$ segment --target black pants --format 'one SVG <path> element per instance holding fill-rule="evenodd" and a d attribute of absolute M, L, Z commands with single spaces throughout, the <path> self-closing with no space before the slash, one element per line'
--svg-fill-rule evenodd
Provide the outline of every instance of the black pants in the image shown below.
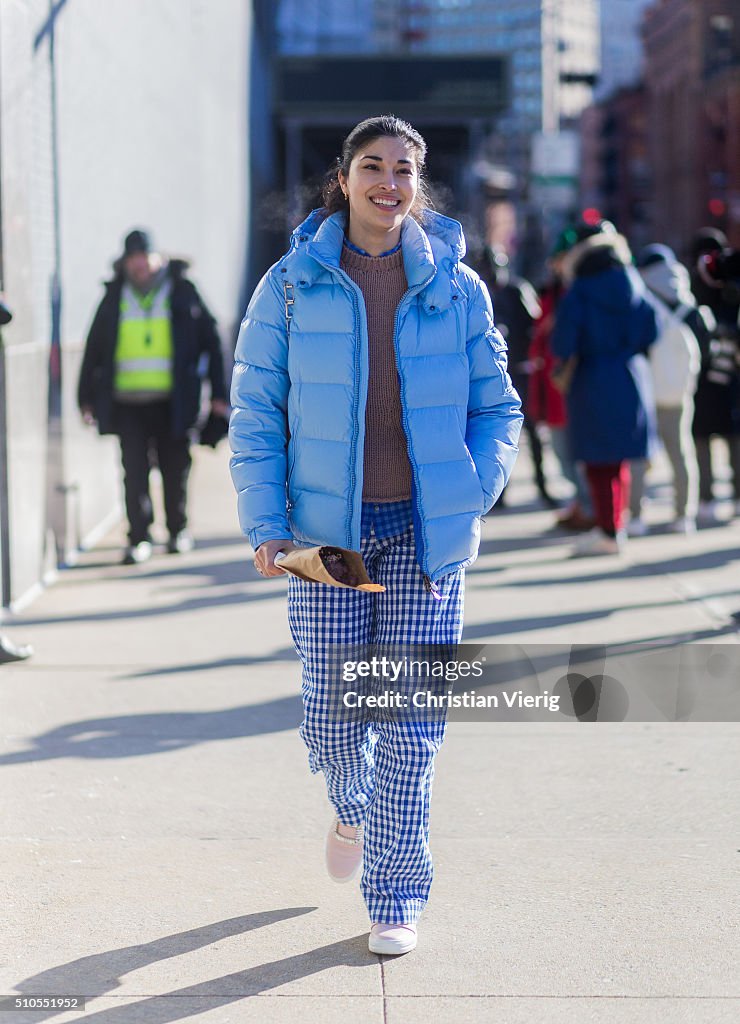
<path fill-rule="evenodd" d="M 711 502 L 714 498 L 714 484 L 715 480 L 712 462 L 711 443 L 711 437 L 695 437 L 696 452 L 699 469 L 699 499 L 703 502 Z M 740 435 L 734 434 L 719 435 L 727 446 L 731 471 L 733 491 L 733 496 L 736 501 L 740 500 Z"/>
<path fill-rule="evenodd" d="M 124 477 L 126 511 L 129 524 L 129 541 L 133 546 L 149 538 L 149 529 L 153 521 L 153 511 L 149 488 L 149 475 L 151 467 L 158 465 L 162 477 L 167 529 L 172 537 L 186 528 L 187 520 L 186 509 L 187 485 L 191 464 L 188 437 L 174 438 L 171 432 L 171 413 L 169 401 L 160 401 L 147 404 L 132 404 L 116 403 L 115 416 L 120 440 Z"/>

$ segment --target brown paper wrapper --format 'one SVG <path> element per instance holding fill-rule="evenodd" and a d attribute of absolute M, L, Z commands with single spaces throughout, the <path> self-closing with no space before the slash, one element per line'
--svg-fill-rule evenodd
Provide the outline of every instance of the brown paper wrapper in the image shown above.
<path fill-rule="evenodd" d="M 286 553 L 280 552 L 275 556 L 275 564 L 295 576 L 309 582 L 318 582 L 337 587 L 341 587 L 369 592 L 384 592 L 386 588 L 370 581 L 362 557 L 359 552 L 332 546 L 321 546 L 308 548 L 297 548 Z"/>

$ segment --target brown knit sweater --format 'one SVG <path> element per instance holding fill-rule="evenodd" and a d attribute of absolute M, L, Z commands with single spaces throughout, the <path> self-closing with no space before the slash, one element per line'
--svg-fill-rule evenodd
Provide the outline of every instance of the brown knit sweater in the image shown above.
<path fill-rule="evenodd" d="M 388 256 L 374 257 L 361 255 L 344 246 L 341 257 L 341 267 L 362 291 L 366 309 L 369 344 L 369 376 L 365 428 L 363 502 L 388 502 L 411 498 L 411 470 L 402 418 L 399 381 L 393 339 L 395 313 L 407 286 L 401 250 Z"/>

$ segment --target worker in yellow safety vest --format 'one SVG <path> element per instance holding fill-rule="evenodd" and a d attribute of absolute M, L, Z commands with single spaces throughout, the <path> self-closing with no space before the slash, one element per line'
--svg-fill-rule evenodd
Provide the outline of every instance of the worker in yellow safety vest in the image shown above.
<path fill-rule="evenodd" d="M 137 228 L 127 235 L 122 256 L 114 265 L 116 273 L 107 286 L 89 332 L 79 380 L 78 401 L 85 422 L 96 423 L 101 434 L 115 433 L 119 436 L 124 474 L 125 503 L 129 526 L 129 542 L 123 564 L 137 564 L 151 557 L 153 510 L 149 487 L 149 475 L 154 455 L 162 476 L 169 552 L 182 553 L 191 549 L 193 542 L 187 527 L 187 484 L 191 463 L 189 434 L 200 413 L 203 366 L 210 382 L 211 414 L 226 418 L 228 409 L 221 344 L 214 319 L 192 282 L 186 276 L 187 264 L 184 260 L 166 259 L 152 247 L 148 233 Z"/>

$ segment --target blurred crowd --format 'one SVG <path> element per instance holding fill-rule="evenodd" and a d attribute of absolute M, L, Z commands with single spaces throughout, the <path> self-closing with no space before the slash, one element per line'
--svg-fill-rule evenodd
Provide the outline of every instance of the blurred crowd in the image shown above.
<path fill-rule="evenodd" d="M 530 446 L 538 492 L 546 505 L 558 509 L 555 527 L 579 533 L 573 555 L 620 554 L 629 536 L 644 536 L 651 528 L 644 516 L 646 489 L 659 447 L 664 449 L 672 474 L 673 514 L 664 529 L 687 535 L 704 526 L 728 520 L 717 485 L 717 445 L 725 445 L 731 473 L 732 501 L 729 518 L 740 515 L 740 253 L 731 249 L 723 233 L 709 227 L 696 233 L 687 267 L 668 246 L 656 242 L 633 254 L 612 223 L 601 220 L 569 226 L 560 234 L 548 260 L 546 284 L 539 290 L 513 272 L 506 251 L 487 247 L 475 264 L 491 293 L 497 326 L 508 342 L 510 374 L 525 406 L 525 436 Z M 561 510 L 546 476 L 544 452 L 549 445 L 572 492 L 571 501 Z"/>

